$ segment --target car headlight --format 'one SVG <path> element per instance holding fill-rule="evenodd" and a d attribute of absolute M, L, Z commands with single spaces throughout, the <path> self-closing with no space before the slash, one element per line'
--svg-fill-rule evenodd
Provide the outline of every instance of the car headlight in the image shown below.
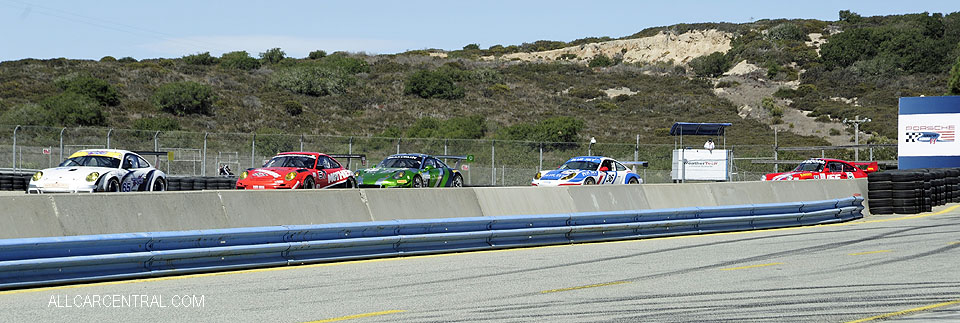
<path fill-rule="evenodd" d="M 560 180 L 569 180 L 573 178 L 578 174 L 576 173 L 571 173 L 561 178 Z"/>
<path fill-rule="evenodd" d="M 396 174 L 392 177 L 395 179 L 400 179 L 404 177 L 405 176 L 405 172 L 402 171 L 395 173 Z"/>
<path fill-rule="evenodd" d="M 86 177 L 86 181 L 90 182 L 94 182 L 99 178 L 100 174 L 97 172 L 93 172 L 87 175 L 89 176 Z"/>
<path fill-rule="evenodd" d="M 294 179 L 295 178 L 297 173 L 295 172 L 290 172 L 285 176 L 285 180 L 288 181 L 290 181 Z"/>
<path fill-rule="evenodd" d="M 33 181 L 38 181 L 42 178 L 43 174 L 41 171 L 39 171 L 35 173 L 32 178 Z"/>
<path fill-rule="evenodd" d="M 242 179 L 240 180 L 247 178 L 249 175 L 248 171 L 244 171 L 239 175 L 239 179 Z"/>
<path fill-rule="evenodd" d="M 539 171 L 534 177 L 534 179 L 539 179 L 543 176 L 542 175 Z"/>

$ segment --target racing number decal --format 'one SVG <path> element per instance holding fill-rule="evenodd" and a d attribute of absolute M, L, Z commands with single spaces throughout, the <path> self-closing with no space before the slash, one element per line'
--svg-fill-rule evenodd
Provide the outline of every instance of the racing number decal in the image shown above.
<path fill-rule="evenodd" d="M 604 181 L 603 180 L 603 184 L 613 184 L 615 181 L 617 177 L 617 172 L 606 172 L 607 175 Z"/>
<path fill-rule="evenodd" d="M 846 176 L 847 179 L 851 179 L 855 178 L 854 173 L 851 172 L 847 172 L 846 174 L 847 178 Z"/>

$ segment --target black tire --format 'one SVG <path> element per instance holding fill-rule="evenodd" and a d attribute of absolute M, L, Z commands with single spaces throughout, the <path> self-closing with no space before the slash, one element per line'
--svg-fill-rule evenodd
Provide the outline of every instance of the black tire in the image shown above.
<path fill-rule="evenodd" d="M 118 179 L 116 178 L 110 178 L 107 182 L 104 189 L 105 192 L 120 192 L 120 184 Z"/>
<path fill-rule="evenodd" d="M 420 188 L 424 186 L 422 178 L 420 176 L 416 176 L 413 178 L 412 187 L 415 188 Z"/>
<path fill-rule="evenodd" d="M 922 208 L 915 206 L 908 206 L 906 207 L 894 207 L 892 208 L 894 213 L 901 214 L 916 214 L 921 212 Z"/>
<path fill-rule="evenodd" d="M 639 182 L 637 178 L 630 178 L 627 183 L 628 184 L 639 184 Z"/>
<path fill-rule="evenodd" d="M 876 172 L 868 175 L 868 181 L 872 182 L 875 181 L 890 181 L 891 177 L 890 172 Z"/>
<path fill-rule="evenodd" d="M 916 199 L 892 199 L 892 204 L 895 208 L 896 207 L 917 206 L 920 205 L 920 200 Z"/>
<path fill-rule="evenodd" d="M 313 189 L 316 187 L 315 184 L 313 177 L 308 176 L 304 181 L 304 183 L 302 187 L 302 189 Z"/>
<path fill-rule="evenodd" d="M 908 198 L 917 198 L 922 197 L 923 191 L 919 189 L 915 189 L 913 190 L 895 190 L 891 191 L 890 197 L 895 198 L 901 199 Z"/>
<path fill-rule="evenodd" d="M 923 175 L 917 172 L 895 172 L 891 173 L 891 181 L 896 182 L 909 182 L 921 179 Z"/>
<path fill-rule="evenodd" d="M 892 189 L 892 182 L 884 181 L 880 182 L 868 182 L 868 190 L 872 191 L 875 190 L 888 190 Z"/>
<path fill-rule="evenodd" d="M 872 199 L 868 201 L 871 208 L 876 207 L 892 207 L 893 205 L 893 200 L 891 199 Z"/>
<path fill-rule="evenodd" d="M 351 177 L 343 184 L 342 188 L 355 188 L 357 187 L 357 183 L 355 178 Z"/>
<path fill-rule="evenodd" d="M 916 182 L 892 182 L 891 189 L 896 190 L 908 190 L 919 189 L 924 187 L 924 184 L 921 182 L 914 181 Z"/>
<path fill-rule="evenodd" d="M 179 191 L 180 189 L 180 181 L 172 178 L 167 180 L 167 191 Z"/>
<path fill-rule="evenodd" d="M 868 190 L 867 197 L 869 199 L 887 199 L 892 198 L 893 194 L 891 194 L 895 191 L 887 190 Z"/>
<path fill-rule="evenodd" d="M 875 207 L 871 206 L 869 210 L 871 214 L 879 215 L 880 214 L 892 214 L 893 212 L 893 208 L 891 207 Z"/>
<path fill-rule="evenodd" d="M 588 177 L 588 178 L 584 180 L 583 185 L 595 185 L 596 183 L 596 182 L 592 177 Z"/>
<path fill-rule="evenodd" d="M 463 180 L 461 176 L 457 175 L 457 177 L 456 175 L 451 183 L 451 187 L 463 187 Z"/>
<path fill-rule="evenodd" d="M 156 178 L 151 188 L 151 191 L 166 191 L 167 187 L 165 180 L 162 178 Z"/>

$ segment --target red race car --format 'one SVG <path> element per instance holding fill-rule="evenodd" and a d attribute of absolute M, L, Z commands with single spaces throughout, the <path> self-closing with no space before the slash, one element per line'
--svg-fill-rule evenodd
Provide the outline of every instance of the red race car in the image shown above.
<path fill-rule="evenodd" d="M 353 172 L 343 167 L 334 157 L 341 158 L 359 158 L 365 164 L 365 155 L 329 155 L 313 152 L 285 152 L 277 155 L 268 161 L 260 168 L 252 168 L 241 173 L 236 184 L 236 189 L 295 189 L 299 188 L 306 189 L 336 187 L 352 188 L 357 187 L 357 182 Z"/>
<path fill-rule="evenodd" d="M 787 172 L 767 174 L 763 176 L 761 180 L 765 181 L 772 180 L 794 180 L 817 179 L 841 179 L 866 178 L 868 173 L 876 172 L 879 168 L 877 162 L 861 163 L 852 163 L 845 161 L 834 159 L 814 158 L 800 163 L 793 171 Z"/>

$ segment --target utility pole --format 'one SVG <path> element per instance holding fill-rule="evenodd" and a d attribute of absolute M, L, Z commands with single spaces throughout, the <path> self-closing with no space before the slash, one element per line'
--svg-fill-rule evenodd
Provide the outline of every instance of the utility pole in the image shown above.
<path fill-rule="evenodd" d="M 855 162 L 860 162 L 859 155 L 859 127 L 861 123 L 870 122 L 871 120 L 870 118 L 860 119 L 858 114 L 853 120 L 844 118 L 843 123 L 847 124 L 848 123 L 852 123 L 855 128 L 855 145 L 857 146 L 855 150 Z"/>

